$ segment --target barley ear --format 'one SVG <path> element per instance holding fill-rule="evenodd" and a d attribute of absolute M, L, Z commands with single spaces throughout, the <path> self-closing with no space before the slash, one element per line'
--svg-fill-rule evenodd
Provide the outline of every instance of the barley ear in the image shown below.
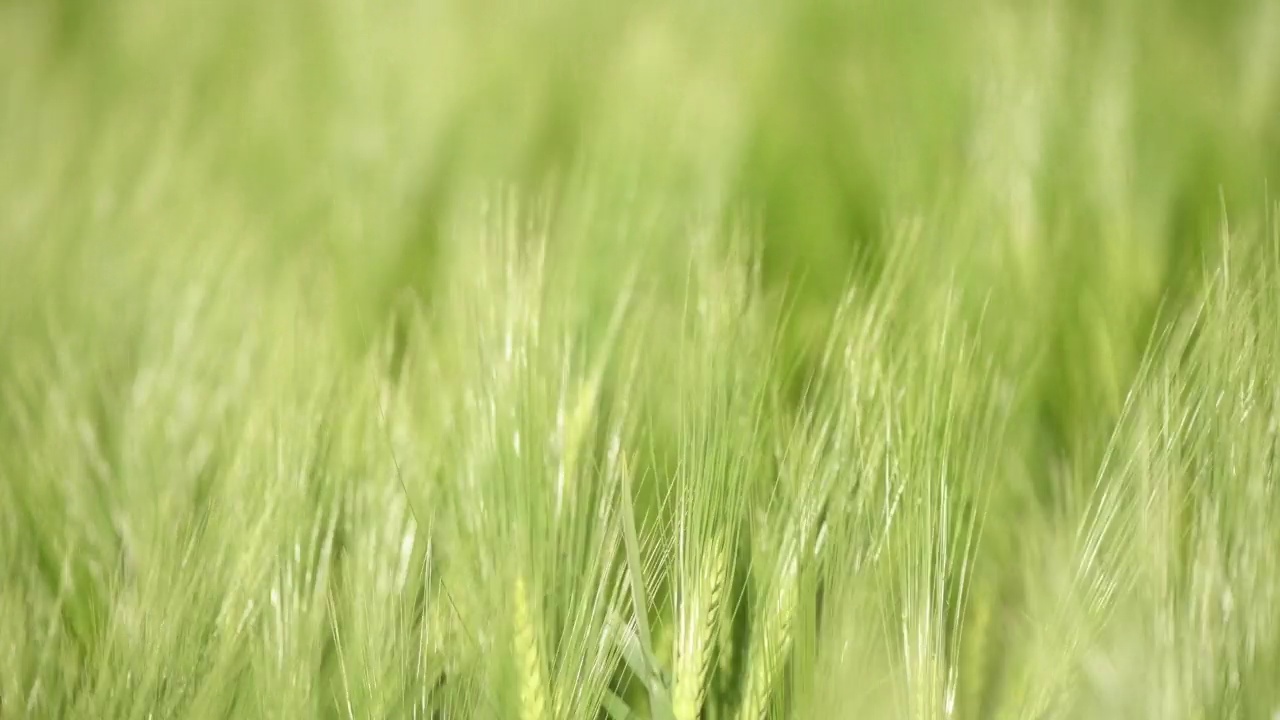
<path fill-rule="evenodd" d="M 710 544 L 704 557 L 700 575 L 685 586 L 690 590 L 681 600 L 675 649 L 673 700 L 673 713 L 676 720 L 696 720 L 699 716 L 705 696 L 722 596 L 728 579 L 728 556 L 726 542 L 718 539 Z"/>
<path fill-rule="evenodd" d="M 514 632 L 515 655 L 520 675 L 520 720 L 547 720 L 547 696 L 538 641 L 524 579 L 521 574 L 515 581 L 514 594 Z"/>
<path fill-rule="evenodd" d="M 737 649 L 735 645 L 735 614 L 732 607 L 721 613 L 717 644 L 717 669 L 716 674 L 719 681 L 716 688 L 722 699 L 730 695 L 734 687 L 735 653 Z"/>
<path fill-rule="evenodd" d="M 756 618 L 757 629 L 752 631 L 747 660 L 747 676 L 738 715 L 739 720 L 760 720 L 766 713 L 777 674 L 790 650 L 792 639 L 792 625 L 798 599 L 799 582 L 794 562 L 784 566 L 783 572 L 769 584 L 770 591 L 764 599 L 760 613 Z"/>

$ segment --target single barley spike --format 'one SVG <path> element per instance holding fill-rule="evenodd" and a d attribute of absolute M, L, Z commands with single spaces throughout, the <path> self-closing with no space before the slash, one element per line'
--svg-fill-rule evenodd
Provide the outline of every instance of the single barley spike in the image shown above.
<path fill-rule="evenodd" d="M 781 645 L 787 629 L 781 628 L 774 622 L 767 622 L 761 632 L 760 641 L 752 643 L 752 649 L 748 661 L 746 685 L 742 693 L 738 720 L 759 720 L 764 716 L 768 703 L 773 679 L 776 657 L 779 653 L 774 647 Z"/>
<path fill-rule="evenodd" d="M 694 590 L 683 599 L 678 620 L 678 636 L 675 644 L 674 685 L 672 697 L 674 720 L 697 720 L 703 704 L 710 666 L 720 604 L 728 574 L 727 549 L 723 541 L 717 540 L 709 547 L 699 578 L 692 585 Z"/>
<path fill-rule="evenodd" d="M 517 576 L 514 590 L 515 654 L 520 674 L 520 720 L 547 720 L 547 694 L 545 688 L 538 642 L 527 595 L 527 589 L 523 576 Z"/>
<path fill-rule="evenodd" d="M 752 633 L 747 660 L 747 672 L 746 685 L 742 693 L 738 716 L 739 720 L 759 720 L 766 714 L 777 673 L 790 650 L 792 623 L 797 604 L 798 580 L 794 563 L 785 567 L 783 573 L 775 580 L 778 584 L 773 587 L 773 597 L 766 600 L 762 615 L 756 619 L 761 623 L 759 631 Z"/>
<path fill-rule="evenodd" d="M 721 697 L 722 701 L 730 695 L 734 688 L 734 672 L 736 659 L 734 655 L 736 648 L 734 643 L 735 623 L 735 615 L 731 607 L 729 612 L 722 612 L 719 624 L 719 637 L 717 643 L 717 676 L 718 680 L 717 691 Z"/>

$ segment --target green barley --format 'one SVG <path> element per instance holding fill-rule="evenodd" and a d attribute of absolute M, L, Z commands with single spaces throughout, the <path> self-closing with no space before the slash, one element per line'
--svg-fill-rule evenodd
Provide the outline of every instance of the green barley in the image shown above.
<path fill-rule="evenodd" d="M 717 539 L 708 544 L 699 576 L 685 587 L 685 591 L 678 600 L 678 612 L 673 665 L 673 710 L 676 720 L 696 720 L 702 708 L 710 681 L 711 660 L 714 656 L 716 633 L 721 623 L 722 604 L 729 579 L 728 552 L 724 539 Z"/>
<path fill-rule="evenodd" d="M 737 717 L 741 720 L 759 720 L 765 716 L 778 683 L 780 673 L 791 648 L 793 623 L 798 608 L 799 584 L 797 558 L 793 548 L 776 569 L 777 573 L 765 583 L 759 601 L 761 606 L 754 618 L 757 625 L 753 628 L 746 660 L 746 680 Z"/>
<path fill-rule="evenodd" d="M 0 718 L 408 718 L 574 720 L 1270 718 L 1280 709 L 1280 224 L 1271 187 L 1280 168 L 1280 1 L 956 2 L 472 0 L 0 0 Z"/>
<path fill-rule="evenodd" d="M 548 695 L 545 682 L 545 675 L 535 621 L 526 584 L 523 576 L 518 575 L 512 589 L 514 608 L 514 655 L 519 675 L 519 717 L 523 720 L 545 720 L 548 716 Z"/>

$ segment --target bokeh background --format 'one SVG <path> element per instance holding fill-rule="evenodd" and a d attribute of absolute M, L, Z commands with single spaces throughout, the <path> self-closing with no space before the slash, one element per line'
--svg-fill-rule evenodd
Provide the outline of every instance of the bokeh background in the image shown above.
<path fill-rule="evenodd" d="M 593 272 L 611 274 L 610 246 L 650 244 L 659 263 L 692 214 L 745 217 L 763 243 L 767 283 L 788 293 L 800 319 L 830 308 L 852 274 L 878 274 L 905 230 L 917 223 L 930 256 L 989 299 L 992 332 L 1005 332 L 1010 362 L 1033 368 L 1050 442 L 1072 444 L 1099 408 L 1114 408 L 1161 308 L 1182 302 L 1214 256 L 1224 222 L 1262 224 L 1280 159 L 1280 6 L 1270 0 L 1073 2 L 696 2 L 274 2 L 7 0 L 1 7 L 3 102 L 0 131 L 5 333 L 10 337 L 58 302 L 105 314 L 98 326 L 129 322 L 128 294 L 141 277 L 174 274 L 229 251 L 249 254 L 260 283 L 302 265 L 336 276 L 352 337 L 387 313 L 405 289 L 430 298 L 438 268 L 433 254 L 457 204 L 498 184 L 586 208 L 602 259 Z M 998 317 L 1011 306 L 1021 310 L 1015 328 Z"/>

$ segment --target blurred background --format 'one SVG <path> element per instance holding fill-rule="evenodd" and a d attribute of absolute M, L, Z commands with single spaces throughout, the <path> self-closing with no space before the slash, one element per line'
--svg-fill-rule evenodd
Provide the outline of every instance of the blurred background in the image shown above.
<path fill-rule="evenodd" d="M 237 257 L 223 293 L 295 284 L 312 293 L 357 348 L 408 293 L 429 303 L 439 275 L 438 248 L 460 205 L 496 187 L 544 199 L 568 219 L 556 236 L 578 235 L 594 257 L 585 265 L 604 287 L 620 283 L 625 258 L 639 251 L 657 274 L 678 271 L 689 216 L 745 223 L 762 245 L 764 280 L 792 310 L 788 344 L 801 359 L 846 285 L 879 278 L 903 241 L 922 248 L 911 270 L 929 282 L 925 266 L 970 288 L 974 311 L 1033 405 L 1036 443 L 1069 454 L 1098 441 L 1121 400 L 1158 316 L 1188 301 L 1220 253 L 1224 225 L 1261 229 L 1268 223 L 1269 181 L 1280 164 L 1280 1 L 1120 0 L 1116 2 L 769 1 L 627 2 L 468 0 L 402 1 L 2 0 L 0 17 L 0 329 L 11 348 L 48 333 L 51 325 L 83 327 L 122 354 L 147 323 L 138 297 L 179 295 L 190 275 Z"/>

